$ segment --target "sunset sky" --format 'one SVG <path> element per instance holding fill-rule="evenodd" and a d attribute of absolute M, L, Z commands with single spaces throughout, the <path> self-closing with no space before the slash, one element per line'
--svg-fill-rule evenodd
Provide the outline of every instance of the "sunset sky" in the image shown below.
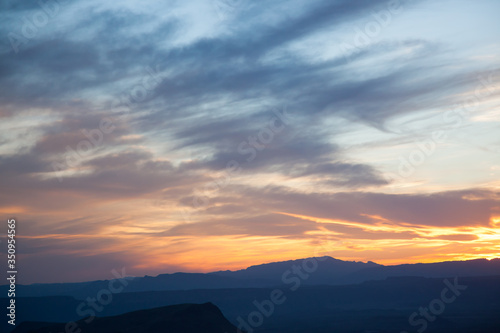
<path fill-rule="evenodd" d="M 3 218 L 17 218 L 19 283 L 83 281 L 112 278 L 111 270 L 124 268 L 128 274 L 139 276 L 175 272 L 203 272 L 243 268 L 255 264 L 324 255 L 341 259 L 392 264 L 500 257 L 500 19 L 499 0 L 380 1 L 317 0 L 257 1 L 243 0 L 137 1 L 41 1 L 3 1 L 0 5 L 0 208 Z M 6 254 L 6 238 L 2 235 L 1 254 Z"/>

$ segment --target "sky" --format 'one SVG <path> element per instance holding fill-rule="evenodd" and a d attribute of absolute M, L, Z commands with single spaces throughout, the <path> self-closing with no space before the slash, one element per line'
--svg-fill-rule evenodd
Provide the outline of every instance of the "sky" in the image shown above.
<path fill-rule="evenodd" d="M 130 1 L 119 2 L 43 0 L 39 2 L 1 1 L 0 8 L 0 210 L 3 217 L 17 219 L 18 283 L 70 282 L 113 278 L 111 271 L 124 269 L 130 275 L 140 276 L 176 272 L 204 272 L 239 269 L 262 263 L 326 255 L 345 260 L 393 264 L 500 257 L 500 3 L 495 0 L 393 0 L 389 1 L 305 0 L 252 1 L 248 0 Z M 1 254 L 6 255 L 6 225 L 2 224 Z"/>

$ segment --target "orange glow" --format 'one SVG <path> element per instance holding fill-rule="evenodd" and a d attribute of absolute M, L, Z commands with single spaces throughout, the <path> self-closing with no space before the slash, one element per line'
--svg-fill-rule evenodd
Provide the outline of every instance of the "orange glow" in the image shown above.
<path fill-rule="evenodd" d="M 131 274 L 141 276 L 145 274 L 152 275 L 177 271 L 194 272 L 207 272 L 221 270 L 237 270 L 264 263 L 327 255 L 341 260 L 358 261 L 373 261 L 386 265 L 409 263 L 425 263 L 482 258 L 492 259 L 500 256 L 500 217 L 492 217 L 489 226 L 436 227 L 403 223 L 394 223 L 380 216 L 364 215 L 372 220 L 371 224 L 295 214 L 284 212 L 275 212 L 278 214 L 316 223 L 317 227 L 292 237 L 279 235 L 259 236 L 245 234 L 227 235 L 188 235 L 176 236 L 159 233 L 163 222 L 143 223 L 137 219 L 121 221 L 118 225 L 109 225 L 96 228 L 92 234 L 69 234 L 55 233 L 44 235 L 19 235 L 19 238 L 50 240 L 54 247 L 54 254 L 60 249 L 77 257 L 93 256 L 109 253 L 119 253 L 130 262 L 129 269 Z M 84 246 L 90 238 L 94 241 L 92 247 Z M 339 231 L 348 226 L 349 234 Z M 365 234 L 376 235 L 368 240 Z M 335 226 L 341 227 L 336 231 Z"/>
<path fill-rule="evenodd" d="M 1 214 L 5 214 L 10 216 L 14 214 L 18 214 L 26 212 L 26 210 L 24 207 L 18 206 L 13 206 L 9 207 L 0 207 L 0 212 Z"/>

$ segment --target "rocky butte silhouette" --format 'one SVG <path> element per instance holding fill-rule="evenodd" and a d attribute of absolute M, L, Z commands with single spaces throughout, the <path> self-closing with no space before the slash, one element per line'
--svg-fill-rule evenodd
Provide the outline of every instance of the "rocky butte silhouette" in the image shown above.
<path fill-rule="evenodd" d="M 166 332 L 173 333 L 235 333 L 239 330 L 225 318 L 220 310 L 213 303 L 207 303 L 203 304 L 185 304 L 169 306 L 145 310 L 136 311 L 116 316 L 104 317 L 95 317 L 90 323 L 86 323 L 87 318 L 75 322 L 63 323 L 22 322 L 12 333 L 41 333 L 64 332 L 99 333 L 134 332 L 162 333 Z"/>

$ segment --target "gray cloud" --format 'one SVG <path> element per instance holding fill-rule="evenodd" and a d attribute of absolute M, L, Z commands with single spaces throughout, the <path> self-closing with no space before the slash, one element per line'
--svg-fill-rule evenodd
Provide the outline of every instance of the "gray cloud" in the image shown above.
<path fill-rule="evenodd" d="M 158 237 L 241 235 L 269 236 L 299 239 L 314 238 L 309 232 L 318 230 L 317 223 L 275 213 L 279 211 L 372 225 L 377 215 L 397 225 L 450 226 L 487 226 L 492 215 L 500 211 L 498 192 L 475 189 L 424 194 L 414 193 L 393 194 L 381 193 L 388 182 L 370 159 L 357 160 L 346 152 L 340 137 L 351 126 L 368 127 L 377 133 L 395 131 L 387 125 L 396 118 L 444 108 L 462 102 L 463 94 L 477 86 L 478 75 L 486 75 L 485 64 L 470 65 L 471 57 L 454 57 L 450 42 L 418 34 L 373 41 L 353 51 L 348 62 L 338 51 L 340 41 L 333 32 L 344 31 L 373 19 L 372 12 L 387 8 L 387 0 L 283 1 L 269 3 L 247 2 L 217 26 L 188 15 L 189 2 L 167 1 L 152 12 L 143 4 L 140 10 L 79 1 L 69 3 L 16 53 L 11 48 L 8 32 L 20 33 L 24 19 L 41 10 L 38 2 L 1 2 L 0 53 L 0 119 L 13 128 L 0 139 L 0 182 L 0 208 L 38 213 L 39 219 L 30 216 L 26 236 L 49 232 L 65 234 L 98 233 L 100 225 L 121 226 L 124 221 L 118 211 L 113 217 L 85 213 L 72 217 L 84 207 L 105 207 L 110 201 L 145 200 L 156 208 L 165 206 L 167 226 Z M 84 132 L 98 129 L 102 118 L 112 118 L 115 129 L 73 166 L 66 163 L 66 152 L 89 140 Z M 224 171 L 229 161 L 237 160 L 242 170 L 224 187 L 214 192 L 206 206 L 192 207 L 198 191 Z M 328 230 L 359 239 L 411 239 L 417 235 L 412 232 L 372 232 L 351 226 L 323 225 Z M 292 114 L 282 131 L 273 133 L 268 143 L 251 144 L 284 107 Z M 51 252 L 74 246 L 79 250 L 103 244 L 101 240 L 80 243 L 70 240 L 55 247 L 31 238 L 29 251 Z M 140 101 L 124 102 L 153 69 L 156 83 Z M 100 270 L 119 259 L 117 254 L 80 261 L 85 265 L 101 262 Z M 412 133 L 403 138 L 373 140 L 373 145 L 409 143 L 417 136 Z M 194 223 L 178 223 L 177 209 L 194 210 Z M 53 162 L 63 163 L 63 182 L 54 177 Z M 447 235 L 438 239 L 472 241 L 474 235 Z M 427 1 L 400 1 L 407 12 Z M 303 189 L 276 182 L 306 183 Z M 498 64 L 490 62 L 490 72 L 498 74 Z M 28 265 L 35 265 L 40 256 L 32 256 Z M 18 140 L 20 149 L 12 152 Z"/>

